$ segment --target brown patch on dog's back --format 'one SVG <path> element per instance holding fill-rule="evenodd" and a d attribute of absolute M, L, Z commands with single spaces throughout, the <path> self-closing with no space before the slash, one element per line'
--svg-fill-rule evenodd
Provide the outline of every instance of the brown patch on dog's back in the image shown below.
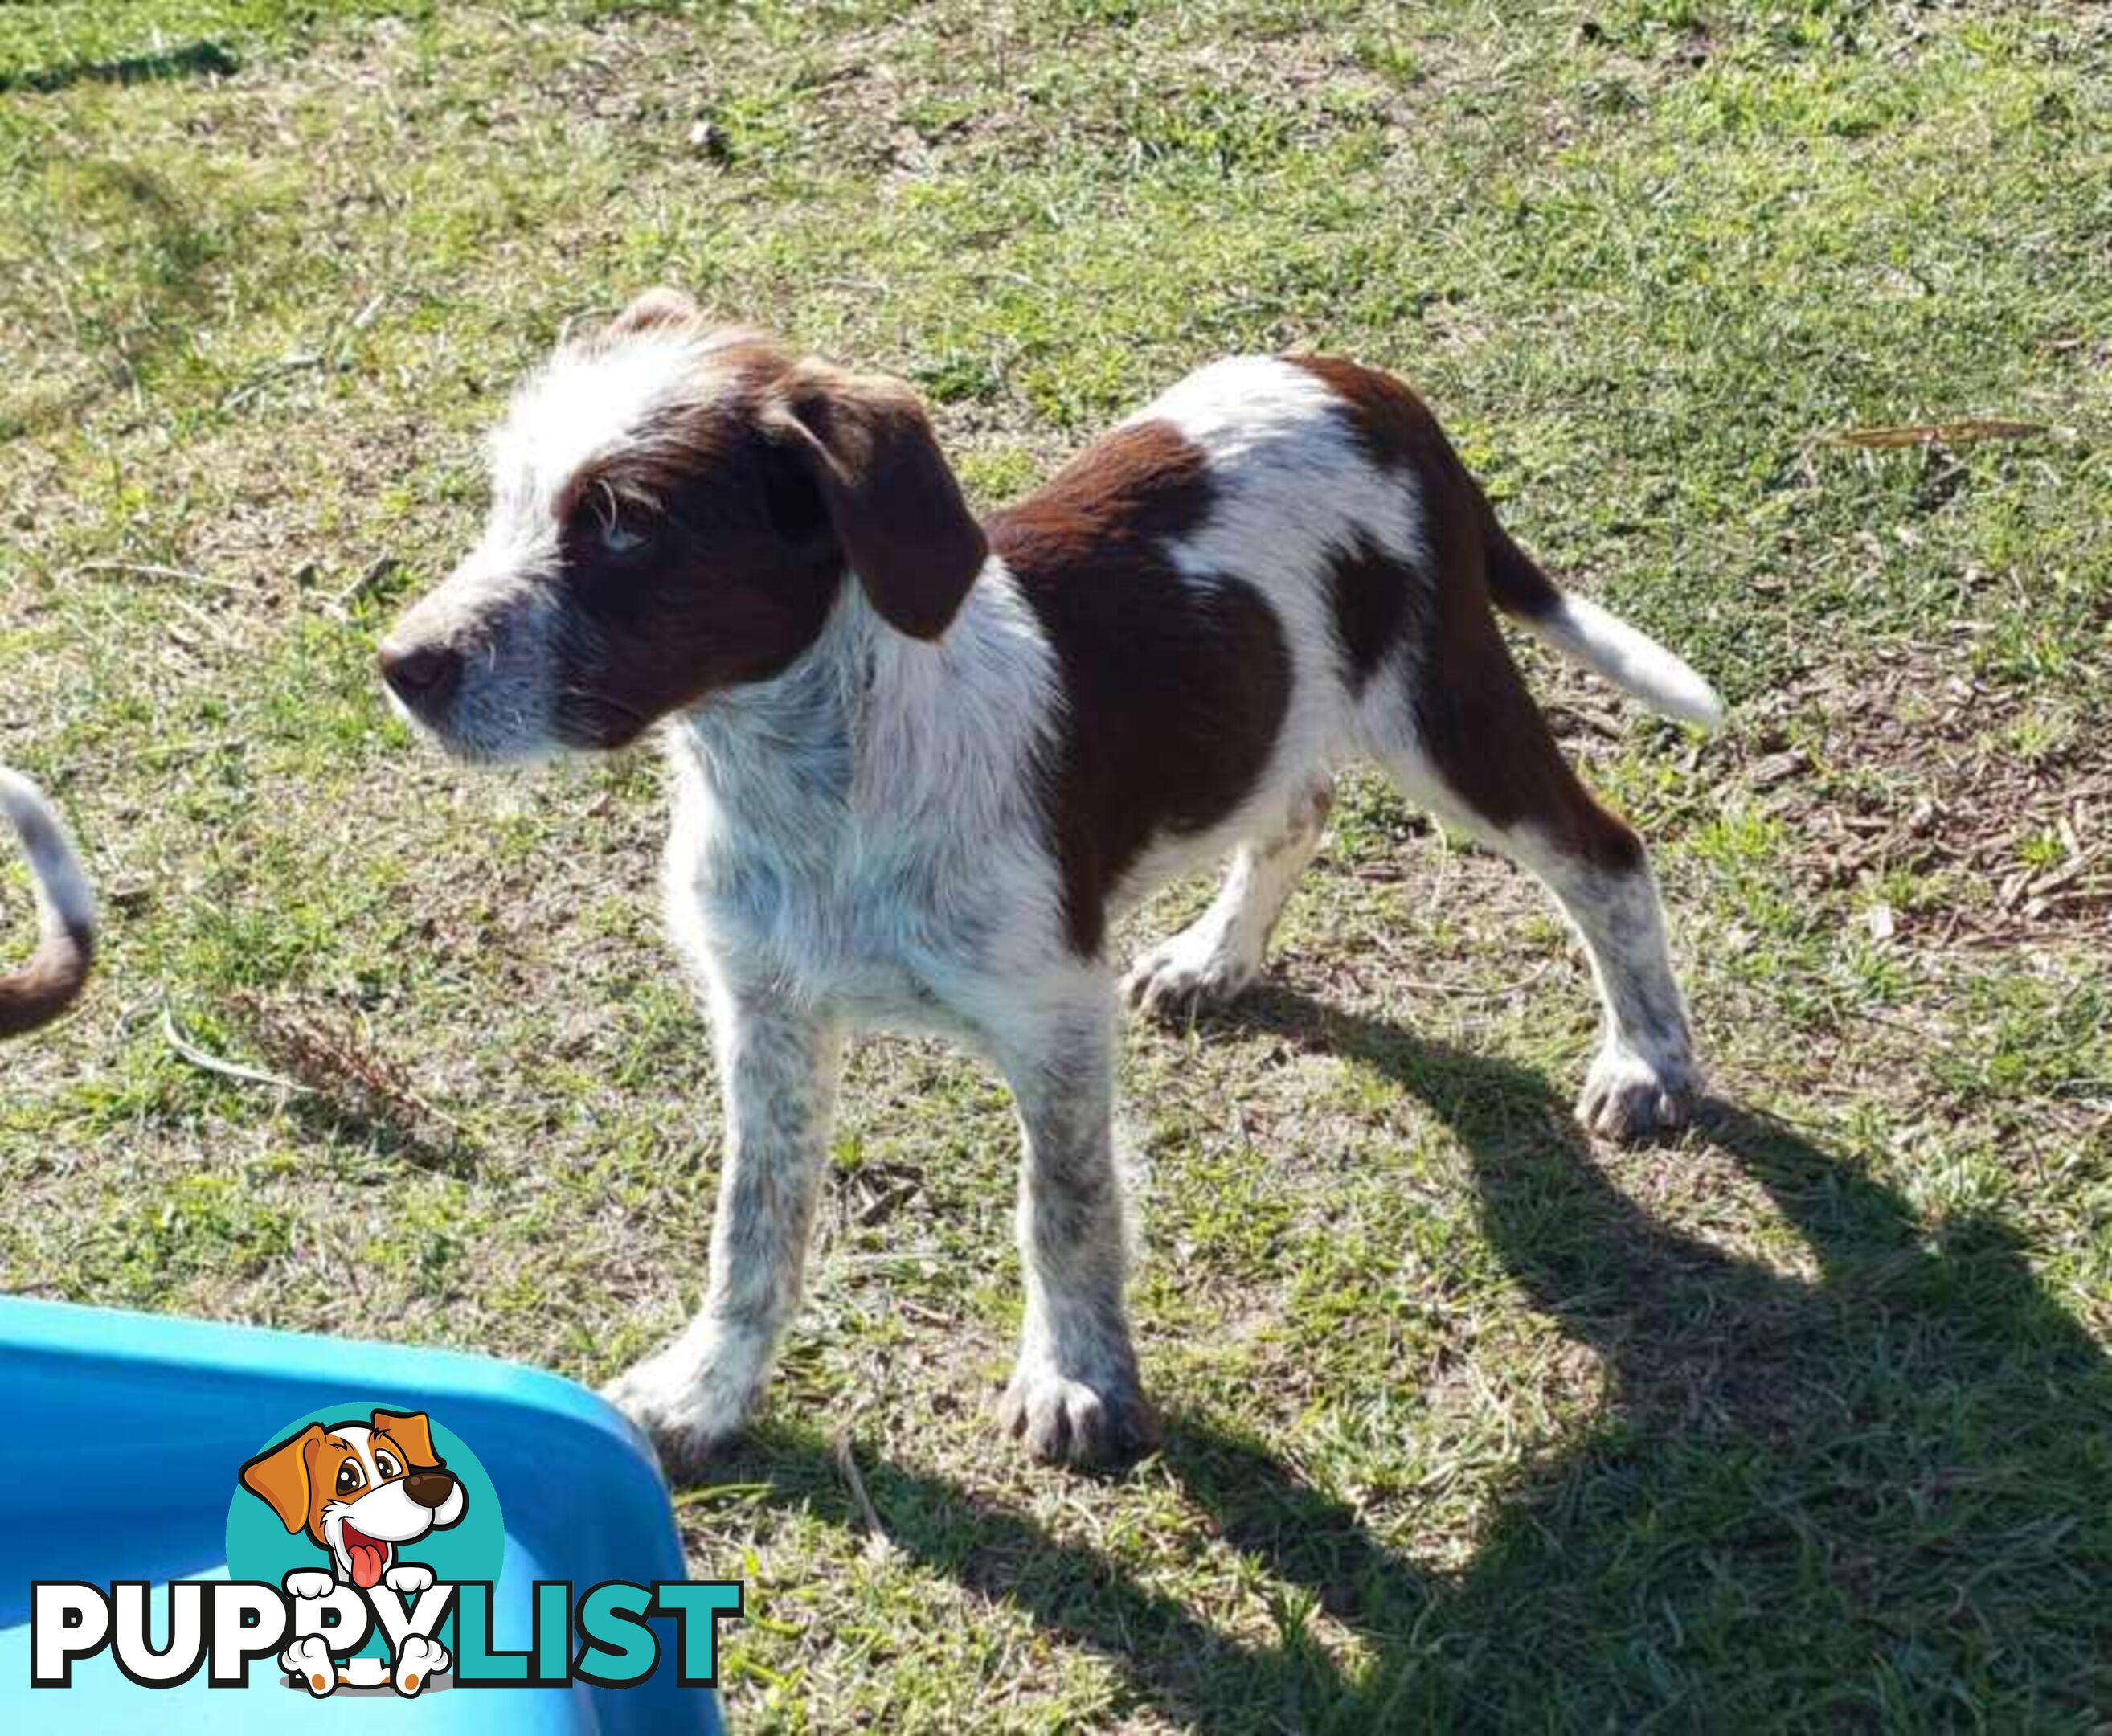
<path fill-rule="evenodd" d="M 1169 549 L 1206 522 L 1213 495 L 1207 456 L 1163 421 L 1137 423 L 1086 449 L 1035 495 L 990 522 L 989 537 L 1040 618 L 1059 660 L 1066 706 L 1058 753 L 1044 771 L 1044 798 L 1054 852 L 1061 868 L 1070 941 L 1081 955 L 1096 955 L 1104 939 L 1108 896 L 1157 834 L 1203 832 L 1231 812 L 1262 777 L 1288 705 L 1291 670 L 1281 624 L 1256 589 L 1234 574 L 1193 579 L 1173 567 Z"/>
<path fill-rule="evenodd" d="M 1523 680 L 1492 613 L 1491 604 L 1518 614 L 1543 613 L 1559 593 L 1509 536 L 1432 413 L 1409 387 L 1390 375 L 1338 358 L 1302 355 L 1288 358 L 1329 387 L 1371 462 L 1418 491 L 1427 567 L 1422 578 L 1398 567 L 1395 592 L 1405 600 L 1413 583 L 1429 598 L 1404 665 L 1418 742 L 1454 794 L 1498 829 L 1531 823 L 1544 827 L 1571 853 L 1604 868 L 1628 870 L 1641 863 L 1642 848 L 1630 827 L 1601 806 L 1576 778 Z M 1368 654 L 1386 621 L 1380 597 L 1387 590 L 1382 552 L 1375 563 L 1359 558 L 1331 575 L 1337 632 L 1354 671 L 1360 647 Z"/>
<path fill-rule="evenodd" d="M 1479 581 L 1498 607 L 1513 615 L 1531 616 L 1544 613 L 1559 599 L 1556 589 L 1501 528 L 1481 490 L 1458 456 L 1435 415 L 1412 389 L 1393 375 L 1336 357 L 1299 354 L 1285 358 L 1326 384 L 1340 403 L 1369 460 L 1377 466 L 1409 475 L 1445 496 L 1444 511 L 1463 511 L 1479 535 L 1486 554 Z"/>
<path fill-rule="evenodd" d="M 1435 417 L 1415 393 L 1395 376 L 1340 357 L 1298 353 L 1284 358 L 1322 382 L 1338 400 L 1371 463 L 1383 468 L 1422 469 L 1432 462 L 1440 449 L 1450 451 Z"/>

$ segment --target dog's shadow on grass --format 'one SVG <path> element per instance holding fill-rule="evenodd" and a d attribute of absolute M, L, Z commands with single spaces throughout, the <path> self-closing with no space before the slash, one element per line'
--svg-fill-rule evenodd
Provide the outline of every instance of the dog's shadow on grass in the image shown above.
<path fill-rule="evenodd" d="M 1809 1281 L 1724 1251 L 1656 1221 L 1609 1182 L 1541 1077 L 1280 991 L 1250 997 L 1239 1022 L 1381 1073 L 1428 1105 L 1470 1155 L 1486 1233 L 1520 1288 L 1604 1363 L 1606 1403 L 1587 1433 L 1517 1478 L 1459 1573 L 1425 1574 L 1261 1445 L 1197 1416 L 1172 1416 L 1162 1462 L 1219 1535 L 1287 1588 L 1273 1643 L 1239 1638 L 1108 1560 L 945 1480 L 881 1464 L 867 1480 L 888 1535 L 918 1561 L 1114 1659 L 1140 1699 L 1195 1729 L 1359 1731 L 1472 1727 L 1747 1727 L 1830 1722 L 1918 1729 L 1978 1722 L 2088 1729 L 2112 1699 L 2112 1365 L 2032 1272 L 2014 1233 L 1991 1217 L 1954 1218 L 1932 1235 L 1900 1197 L 1782 1122 L 1711 1105 L 1704 1131 L 1766 1194 L 1806 1244 L 1817 1276 Z M 1346 1669 L 1308 1636 L 1303 1614 L 1318 1607 L 1359 1635 L 1363 1658 Z M 773 1476 L 817 1452 L 781 1435 L 758 1447 Z M 808 1464 L 803 1500 L 831 1476 L 825 1461 Z"/>
<path fill-rule="evenodd" d="M 234 52 L 215 40 L 197 40 L 171 48 L 101 60 L 78 61 L 14 70 L 0 70 L 0 95 L 16 92 L 48 94 L 83 84 L 133 84 L 190 78 L 230 76 L 240 69 Z"/>

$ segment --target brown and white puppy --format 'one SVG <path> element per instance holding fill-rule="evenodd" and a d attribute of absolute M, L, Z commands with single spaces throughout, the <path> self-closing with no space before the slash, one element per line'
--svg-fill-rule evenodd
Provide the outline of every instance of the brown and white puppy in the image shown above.
<path fill-rule="evenodd" d="M 366 1423 L 315 1424 L 242 1465 L 240 1483 L 271 1507 L 289 1533 L 303 1533 L 330 1557 L 331 1570 L 295 1570 L 284 1577 L 288 1594 L 303 1599 L 325 1597 L 338 1583 L 416 1595 L 435 1582 L 430 1567 L 398 1558 L 401 1547 L 461 1521 L 467 1507 L 466 1490 L 435 1451 L 427 1415 L 376 1410 Z M 412 1695 L 452 1663 L 450 1653 L 437 1642 L 415 1633 L 406 1637 L 385 1670 L 374 1660 L 358 1658 L 336 1665 L 326 1639 L 316 1634 L 292 1641 L 280 1655 L 281 1667 L 320 1698 L 342 1685 L 370 1688 L 389 1681 L 400 1694 Z"/>
<path fill-rule="evenodd" d="M 271 1506 L 289 1533 L 303 1533 L 330 1557 L 335 1580 L 366 1589 L 380 1583 L 397 1591 L 418 1592 L 433 1582 L 430 1568 L 396 1560 L 399 1547 L 459 1522 L 467 1506 L 463 1486 L 434 1450 L 427 1415 L 376 1410 L 368 1423 L 316 1424 L 243 1465 L 240 1482 Z"/>
<path fill-rule="evenodd" d="M 4 811 L 23 845 L 31 868 L 41 931 L 39 946 L 26 965 L 0 980 L 0 1038 L 22 1034 L 56 1019 L 78 996 L 86 980 L 93 957 L 95 914 L 93 896 L 66 830 L 49 803 L 34 784 L 18 773 L 0 768 L 0 811 Z"/>
<path fill-rule="evenodd" d="M 751 331 L 713 330 L 684 296 L 656 290 L 594 335 L 568 344 L 520 391 L 494 443 L 494 502 L 481 541 L 450 578 L 406 614 L 380 651 L 384 676 L 402 709 L 457 755 L 491 761 L 622 746 L 662 719 L 677 790 L 665 883 L 674 933 L 701 975 L 717 1031 L 729 1140 L 704 1308 L 684 1336 L 612 1388 L 679 1472 L 736 1432 L 755 1404 L 797 1295 L 846 1031 L 872 1025 L 946 1032 L 993 1059 L 1016 1095 L 1026 1141 L 1018 1219 L 1028 1308 L 1006 1417 L 1036 1456 L 1083 1461 L 1133 1452 L 1151 1433 L 1125 1316 L 1123 1206 L 1110 1141 L 1116 993 L 1105 951 L 1113 916 L 1172 877 L 1231 856 L 1225 886 L 1205 915 L 1134 964 L 1128 998 L 1155 1010 L 1235 996 L 1254 979 L 1281 904 L 1319 840 L 1336 768 L 1373 759 L 1416 800 L 1529 865 L 1548 883 L 1586 941 L 1604 1003 L 1604 1037 L 1578 1110 L 1592 1129 L 1626 1137 L 1682 1120 L 1700 1082 L 1643 845 L 1578 784 L 1520 678 L 1495 620 L 1499 608 L 1665 712 L 1709 725 L 1720 712 L 1709 685 L 1669 652 L 1549 581 L 1506 535 L 1422 403 L 1386 374 L 1322 357 L 1243 358 L 1204 367 L 1086 450 L 1029 499 L 978 522 L 907 385 L 808 360 Z"/>

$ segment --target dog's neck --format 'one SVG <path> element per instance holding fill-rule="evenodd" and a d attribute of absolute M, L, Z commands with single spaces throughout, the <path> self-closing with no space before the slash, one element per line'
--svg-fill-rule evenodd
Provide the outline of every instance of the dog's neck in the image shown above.
<path fill-rule="evenodd" d="M 765 681 L 742 684 L 712 695 L 675 720 L 667 740 L 678 775 L 745 832 L 815 840 L 836 832 L 846 821 L 872 699 L 879 624 L 848 576 L 813 646 L 784 672 Z"/>
<path fill-rule="evenodd" d="M 847 579 L 812 649 L 779 677 L 716 693 L 677 718 L 668 739 L 679 778 L 747 840 L 772 840 L 788 861 L 832 854 L 870 836 L 874 827 L 931 826 L 949 808 L 963 824 L 973 818 L 981 791 L 1018 788 L 1021 763 L 1053 720 L 1054 658 L 1010 576 L 995 560 L 985 567 L 940 642 L 920 642 L 890 629 L 872 608 L 853 576 Z"/>

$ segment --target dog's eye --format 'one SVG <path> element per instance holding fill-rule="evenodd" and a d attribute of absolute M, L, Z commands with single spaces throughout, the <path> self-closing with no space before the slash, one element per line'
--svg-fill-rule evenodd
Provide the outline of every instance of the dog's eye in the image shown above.
<path fill-rule="evenodd" d="M 353 1492 L 363 1486 L 366 1480 L 363 1471 L 356 1461 L 348 1459 L 341 1464 L 336 1479 L 336 1492 L 341 1495 Z"/>
<path fill-rule="evenodd" d="M 389 1454 L 384 1451 L 377 1451 L 375 1455 L 376 1469 L 384 1479 L 395 1478 L 401 1474 L 402 1467 Z"/>
<path fill-rule="evenodd" d="M 618 517 L 612 517 L 600 522 L 597 532 L 598 540 L 604 551 L 612 555 L 626 555 L 644 547 L 647 539 L 642 532 Z"/>

